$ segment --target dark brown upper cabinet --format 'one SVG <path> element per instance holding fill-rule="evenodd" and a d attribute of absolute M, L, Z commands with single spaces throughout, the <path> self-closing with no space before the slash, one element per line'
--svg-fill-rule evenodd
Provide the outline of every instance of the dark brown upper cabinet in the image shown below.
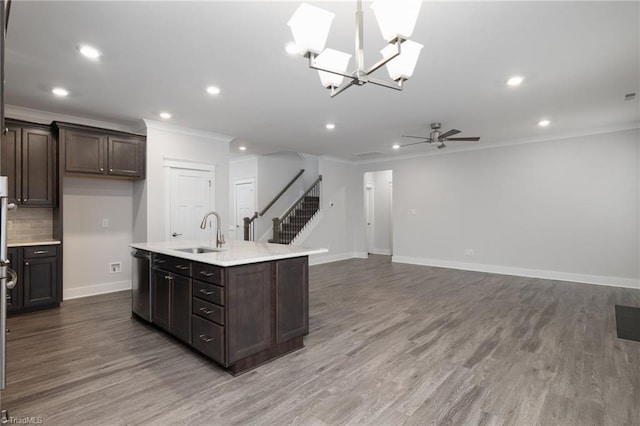
<path fill-rule="evenodd" d="M 111 131 L 109 130 L 64 123 L 54 123 L 59 131 L 59 136 L 64 152 L 64 174 L 78 174 L 87 176 L 129 178 L 134 179 L 144 179 L 145 175 L 146 140 L 144 136 Z"/>
<path fill-rule="evenodd" d="M 7 132 L 2 136 L 1 159 L 0 167 L 2 174 L 8 176 L 9 182 L 9 202 L 15 203 L 25 207 L 55 207 L 57 199 L 57 183 L 55 169 L 55 157 L 56 147 L 52 132 L 48 126 L 41 126 L 24 122 L 15 122 L 7 120 Z"/>

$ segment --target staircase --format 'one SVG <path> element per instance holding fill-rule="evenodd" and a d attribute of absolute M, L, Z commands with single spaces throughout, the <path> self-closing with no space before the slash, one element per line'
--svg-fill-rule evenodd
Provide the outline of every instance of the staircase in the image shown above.
<path fill-rule="evenodd" d="M 290 244 L 291 242 L 317 213 L 320 207 L 320 184 L 323 176 L 319 176 L 317 180 L 311 186 L 281 217 L 273 219 L 273 237 L 268 241 L 272 243 Z"/>

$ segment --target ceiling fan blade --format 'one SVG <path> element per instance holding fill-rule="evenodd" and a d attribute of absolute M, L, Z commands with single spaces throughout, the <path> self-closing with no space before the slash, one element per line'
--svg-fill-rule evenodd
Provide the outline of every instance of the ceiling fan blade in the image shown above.
<path fill-rule="evenodd" d="M 413 138 L 424 139 L 429 139 L 428 137 L 424 136 L 419 136 L 405 135 L 400 136 L 403 137 Z"/>
<path fill-rule="evenodd" d="M 452 129 L 444 133 L 439 136 L 439 139 L 444 139 L 450 136 L 460 133 L 460 131 L 456 129 Z"/>
<path fill-rule="evenodd" d="M 401 148 L 404 147 L 420 144 L 425 143 L 431 143 L 431 141 L 429 140 L 422 140 L 424 141 L 417 142 L 401 145 Z"/>
<path fill-rule="evenodd" d="M 445 140 L 450 141 L 479 141 L 480 139 L 480 137 L 461 137 L 459 138 L 448 138 Z"/>

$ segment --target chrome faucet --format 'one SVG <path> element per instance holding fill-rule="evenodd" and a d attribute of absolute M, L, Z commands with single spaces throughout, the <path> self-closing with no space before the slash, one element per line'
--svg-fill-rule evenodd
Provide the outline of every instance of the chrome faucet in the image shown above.
<path fill-rule="evenodd" d="M 220 216 L 217 212 L 213 211 L 209 211 L 204 217 L 201 223 L 200 228 L 206 230 L 207 220 L 213 214 L 216 218 L 216 226 L 217 230 L 216 237 L 216 247 L 221 247 L 225 242 L 224 236 L 221 232 L 221 225 L 220 220 L 221 222 Z"/>

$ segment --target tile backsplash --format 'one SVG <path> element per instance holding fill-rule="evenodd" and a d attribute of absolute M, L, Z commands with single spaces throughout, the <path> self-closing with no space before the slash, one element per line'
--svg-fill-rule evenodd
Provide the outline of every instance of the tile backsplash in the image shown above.
<path fill-rule="evenodd" d="M 7 235 L 8 243 L 22 241 L 30 241 L 49 240 L 53 238 L 53 209 L 49 208 L 20 208 L 17 210 L 8 212 L 7 219 Z"/>

